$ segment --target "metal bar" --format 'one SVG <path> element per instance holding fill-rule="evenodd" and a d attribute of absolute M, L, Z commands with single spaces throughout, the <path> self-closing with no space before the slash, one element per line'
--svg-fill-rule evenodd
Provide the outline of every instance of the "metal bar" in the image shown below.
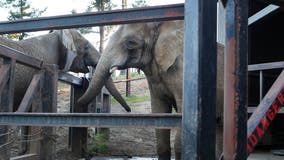
<path fill-rule="evenodd" d="M 84 153 L 87 149 L 87 128 L 69 128 L 69 142 L 71 149 L 72 152 L 82 156 L 86 153 Z M 83 95 L 86 90 L 88 86 L 89 85 L 80 86 L 72 85 L 71 88 L 71 100 L 70 98 L 71 110 L 72 108 L 71 112 L 74 113 L 87 113 L 88 111 L 88 106 L 82 106 L 75 102 Z"/>
<path fill-rule="evenodd" d="M 168 129 L 181 127 L 181 114 L 114 114 L 92 113 L 71 113 L 73 114 L 67 113 L 0 113 L 0 125 L 7 125 L 30 126 L 54 126 L 77 127 L 100 127 L 108 128 L 112 127 L 137 128 L 157 128 Z"/>
<path fill-rule="evenodd" d="M 4 64 L 6 65 L 1 65 L 0 70 L 0 76 L 1 74 L 0 79 L 0 92 L 1 92 L 9 79 L 10 78 L 6 78 L 9 77 L 10 71 L 9 73 L 10 69 L 10 64 Z"/>
<path fill-rule="evenodd" d="M 42 102 L 41 100 L 42 106 L 42 111 L 45 112 L 57 112 L 57 92 L 58 70 L 58 66 L 53 64 L 54 65 L 44 65 L 44 75 L 42 79 L 43 82 L 41 90 L 41 96 Z M 42 160 L 49 159 L 55 159 L 55 149 L 56 145 L 51 137 L 55 134 L 55 128 L 49 127 L 43 127 L 43 131 L 45 134 L 43 135 L 43 139 L 41 143 L 40 150 L 40 159 L 44 159 Z"/>
<path fill-rule="evenodd" d="M 279 69 L 284 68 L 284 61 L 280 61 L 278 62 L 265 63 L 257 64 L 248 65 L 248 71 L 255 71 L 264 70 L 275 69 Z"/>
<path fill-rule="evenodd" d="M 247 31 L 248 23 L 247 25 L 248 9 L 248 0 L 227 0 L 226 7 L 226 39 L 225 62 L 225 76 L 224 91 L 224 140 L 223 144 L 224 158 L 226 160 L 241 160 L 246 159 L 247 152 L 246 148 L 247 138 L 246 130 L 247 128 L 247 109 L 246 105 L 247 101 L 247 56 L 248 58 L 247 51 L 248 46 L 247 41 Z"/>
<path fill-rule="evenodd" d="M 114 80 L 113 84 L 114 83 L 117 83 L 131 81 L 135 81 L 142 80 L 146 79 L 146 77 L 143 77 L 139 78 L 134 78 L 122 80 Z"/>
<path fill-rule="evenodd" d="M 1 79 L 0 83 L 2 83 L 0 87 L 1 88 L 0 93 L 0 112 L 11 112 L 13 109 L 14 81 L 15 61 L 15 60 L 7 58 L 4 58 L 3 61 L 1 69 L 2 70 L 2 74 L 0 75 L 2 80 Z M 4 144 L 9 144 L 9 135 L 7 134 L 5 134 L 9 132 L 9 126 L 0 126 L 0 134 L 4 135 L 0 137 L 0 145 L 4 145 L 0 150 L 0 159 L 9 159 L 10 157 L 10 145 L 6 145 Z"/>
<path fill-rule="evenodd" d="M 194 160 L 198 159 L 205 160 L 215 159 L 215 133 L 216 127 L 215 123 L 216 119 L 216 61 L 217 57 L 216 50 L 216 32 L 217 6 L 216 1 L 194 0 L 187 0 L 185 4 L 185 22 L 184 45 L 184 56 L 183 98 L 183 115 L 182 136 L 182 160 Z"/>
<path fill-rule="evenodd" d="M 248 153 L 251 153 L 267 129 L 272 122 L 276 115 L 284 104 L 284 69 L 272 86 L 261 102 L 251 116 L 248 121 L 248 128 L 247 133 L 248 137 L 247 147 Z"/>
<path fill-rule="evenodd" d="M 269 5 L 263 9 L 256 13 L 250 17 L 249 17 L 248 21 L 248 25 L 250 25 L 258 21 L 266 16 L 279 9 L 280 7 L 275 5 L 271 5 L 273 4 Z"/>
<path fill-rule="evenodd" d="M 35 92 L 37 91 L 39 87 L 40 81 L 42 75 L 41 73 L 39 74 L 34 75 L 34 76 L 25 94 L 23 99 L 22 100 L 20 105 L 19 106 L 19 107 L 16 112 L 28 112 L 31 107 L 32 102 L 34 98 L 33 98 L 35 94 L 39 94 Z"/>
<path fill-rule="evenodd" d="M 103 87 L 101 92 L 100 96 L 97 96 L 97 99 L 99 98 L 100 99 L 99 101 L 97 100 L 97 102 L 100 102 L 96 105 L 101 106 L 101 108 L 100 112 L 103 113 L 110 113 L 111 107 L 111 102 L 110 95 L 105 87 Z M 106 135 L 108 139 L 110 136 L 110 129 L 108 128 L 98 128 L 96 129 L 97 133 L 101 133 Z"/>
<path fill-rule="evenodd" d="M 0 22 L 0 34 L 22 32 L 43 30 L 60 29 L 68 28 L 85 27 L 93 26 L 110 25 L 132 23 L 158 21 L 172 20 L 179 19 L 183 19 L 184 8 L 184 4 L 176 4 L 172 5 L 168 5 L 138 8 L 132 9 L 118 10 L 99 12 L 78 14 L 71 15 L 67 15 L 48 17 L 21 20 L 10 22 Z"/>
<path fill-rule="evenodd" d="M 262 69 L 259 73 L 259 97 L 260 103 L 263 97 L 263 73 Z"/>
<path fill-rule="evenodd" d="M 126 97 L 129 97 L 131 94 L 131 82 L 130 81 L 126 81 Z M 126 79 L 131 79 L 131 74 L 130 69 L 126 69 Z"/>
<path fill-rule="evenodd" d="M 13 109 L 14 93 L 14 76 L 16 63 L 15 59 L 5 58 L 4 59 L 4 65 L 9 63 L 10 67 L 9 73 L 8 80 L 9 78 L 7 86 L 9 88 L 5 88 L 7 89 L 7 92 L 6 93 L 1 95 L 3 99 L 7 99 L 3 101 L 5 101 L 8 103 L 2 103 L 3 107 L 7 109 L 6 111 L 12 111 Z"/>
<path fill-rule="evenodd" d="M 16 50 L 1 44 L 0 45 L 0 57 L 2 57 L 14 59 L 18 62 L 25 65 L 38 69 L 41 69 L 42 67 L 43 61 L 33 57 L 25 54 Z"/>
<path fill-rule="evenodd" d="M 248 113 L 252 113 L 256 110 L 257 106 L 255 107 L 251 106 L 253 107 L 249 106 L 248 109 Z M 284 112 L 284 108 L 282 107 L 278 113 L 279 113 L 283 114 Z"/>
<path fill-rule="evenodd" d="M 32 160 L 39 159 L 39 156 L 36 154 L 26 154 L 24 155 L 23 155 L 15 157 L 10 158 L 10 160 Z"/>
<path fill-rule="evenodd" d="M 82 79 L 80 78 L 65 72 L 59 71 L 58 75 L 58 79 L 61 81 L 69 84 L 81 86 L 82 84 Z"/>

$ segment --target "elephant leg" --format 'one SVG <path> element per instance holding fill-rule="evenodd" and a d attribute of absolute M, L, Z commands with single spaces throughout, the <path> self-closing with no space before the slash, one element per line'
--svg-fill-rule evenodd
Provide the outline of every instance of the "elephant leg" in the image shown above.
<path fill-rule="evenodd" d="M 156 129 L 157 147 L 156 147 L 159 160 L 170 160 L 171 156 L 170 139 L 170 129 Z M 152 112 L 155 113 L 170 113 L 171 109 L 171 108 L 167 103 L 163 101 L 152 97 L 151 99 L 152 101 Z"/>
<path fill-rule="evenodd" d="M 168 129 L 156 129 L 157 146 L 157 150 L 158 158 L 160 160 L 170 160 L 171 156 L 170 139 L 170 130 Z"/>
<path fill-rule="evenodd" d="M 176 134 L 174 146 L 175 152 L 175 159 L 177 160 L 181 160 L 181 129 L 179 129 L 181 128 L 177 129 L 177 133 Z"/>
<path fill-rule="evenodd" d="M 177 131 L 175 138 L 174 148 L 175 150 L 175 159 L 177 160 L 181 160 L 181 145 L 182 147 L 181 142 L 181 128 L 178 128 Z M 182 98 L 178 97 L 174 98 L 176 99 L 177 108 L 177 112 L 179 113 L 183 112 L 181 111 L 182 109 L 181 110 L 182 102 Z"/>
<path fill-rule="evenodd" d="M 223 151 L 223 126 L 219 124 L 217 124 L 216 131 L 216 160 L 218 160 L 220 157 Z"/>

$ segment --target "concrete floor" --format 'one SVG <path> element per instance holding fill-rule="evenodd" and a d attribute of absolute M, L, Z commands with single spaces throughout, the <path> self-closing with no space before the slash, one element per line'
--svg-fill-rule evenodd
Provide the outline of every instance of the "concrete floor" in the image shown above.
<path fill-rule="evenodd" d="M 280 156 L 272 154 L 271 151 L 255 151 L 255 152 L 251 154 L 248 158 L 248 160 L 284 160 L 284 156 Z"/>
<path fill-rule="evenodd" d="M 249 155 L 248 160 L 284 160 L 284 156 L 280 156 L 274 155 L 270 152 L 272 151 L 255 151 L 254 153 L 250 154 L 250 157 Z M 156 158 L 150 158 L 140 157 L 124 158 L 119 158 L 115 157 L 117 158 L 111 157 L 97 157 L 90 159 L 93 160 L 159 160 Z M 173 158 L 172 160 L 174 160 Z"/>

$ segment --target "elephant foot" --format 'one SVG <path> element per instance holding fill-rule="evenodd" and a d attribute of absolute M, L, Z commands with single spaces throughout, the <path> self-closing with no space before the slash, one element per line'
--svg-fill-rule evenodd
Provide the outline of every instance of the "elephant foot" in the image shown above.
<path fill-rule="evenodd" d="M 171 153 L 165 153 L 163 154 L 159 154 L 158 156 L 158 160 L 170 160 L 171 158 Z"/>
<path fill-rule="evenodd" d="M 175 160 L 181 160 L 181 154 L 176 154 L 175 156 Z"/>

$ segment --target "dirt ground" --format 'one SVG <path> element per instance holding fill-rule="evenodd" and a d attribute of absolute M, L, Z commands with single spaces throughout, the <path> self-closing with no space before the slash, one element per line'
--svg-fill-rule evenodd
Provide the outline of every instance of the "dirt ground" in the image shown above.
<path fill-rule="evenodd" d="M 108 151 L 102 154 L 98 154 L 97 156 L 120 157 L 133 157 L 137 156 L 144 157 L 156 157 L 155 148 L 156 141 L 155 136 L 154 129 L 132 128 L 128 129 L 122 128 L 110 128 L 110 134 L 109 141 L 104 143 L 107 145 Z M 57 127 L 56 130 L 57 137 L 56 140 L 56 160 L 69 159 L 67 160 L 83 158 L 82 157 L 72 154 L 68 147 L 68 127 Z M 69 112 L 69 86 L 64 86 L 59 87 L 58 96 L 58 112 Z M 149 96 L 148 86 L 146 80 L 138 80 L 140 81 L 131 82 L 131 94 L 137 96 Z M 132 113 L 151 113 L 150 101 L 144 101 L 146 102 L 141 102 L 129 104 L 132 110 L 131 114 Z M 111 107 L 111 113 L 126 113 L 122 107 L 118 103 L 113 103 Z M 89 142 L 87 142 L 91 145 L 95 136 L 95 128 L 89 128 L 89 137 L 88 135 Z M 123 93 L 125 92 L 125 83 L 118 83 L 117 86 L 119 90 Z M 172 131 L 172 141 L 173 141 L 176 131 Z M 94 154 L 93 160 L 96 156 Z"/>

